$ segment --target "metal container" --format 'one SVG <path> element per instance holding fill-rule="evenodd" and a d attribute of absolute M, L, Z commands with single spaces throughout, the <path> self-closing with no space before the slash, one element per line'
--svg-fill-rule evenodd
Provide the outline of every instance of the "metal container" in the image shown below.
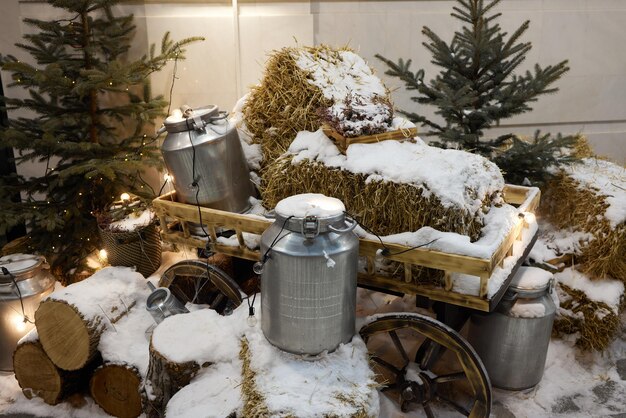
<path fill-rule="evenodd" d="M 25 321 L 25 317 L 34 322 L 34 315 L 42 299 L 52 292 L 55 280 L 50 273 L 44 258 L 36 255 L 15 254 L 0 258 L 0 371 L 13 371 L 12 355 L 20 339 L 34 328 L 34 323 Z"/>
<path fill-rule="evenodd" d="M 182 313 L 189 313 L 189 311 L 182 302 L 181 302 L 172 294 L 168 288 L 162 287 L 157 288 L 150 282 L 147 283 L 152 290 L 152 292 L 148 297 L 146 303 L 146 310 L 150 313 L 157 324 L 161 322 L 167 317 Z"/>
<path fill-rule="evenodd" d="M 469 341 L 479 355 L 484 364 L 494 387 L 510 390 L 521 390 L 534 387 L 542 378 L 556 310 L 556 306 L 551 296 L 553 289 L 553 281 L 552 274 L 544 270 L 532 267 L 520 267 L 503 299 L 494 312 L 489 314 L 479 313 L 473 314 L 470 321 Z"/>
<path fill-rule="evenodd" d="M 164 127 L 168 132 L 161 149 L 169 174 L 173 176 L 173 183 L 179 202 L 210 207 L 216 209 L 239 213 L 244 212 L 250 208 L 249 198 L 254 192 L 246 162 L 236 128 L 227 121 L 225 113 L 219 111 L 217 106 L 212 105 L 194 110 L 186 109 L 184 118 L 173 120 L 169 117 L 164 123 Z"/>
<path fill-rule="evenodd" d="M 350 342 L 355 332 L 356 287 L 359 239 L 352 231 L 357 223 L 346 218 L 342 201 L 317 194 L 304 194 L 284 199 L 277 205 L 275 213 L 276 221 L 262 234 L 260 247 L 264 260 L 261 281 L 261 323 L 263 332 L 270 343 L 287 352 L 306 355 L 317 355 L 324 351 L 333 351 L 339 344 Z M 293 203 L 304 205 L 315 210 L 291 210 Z"/>

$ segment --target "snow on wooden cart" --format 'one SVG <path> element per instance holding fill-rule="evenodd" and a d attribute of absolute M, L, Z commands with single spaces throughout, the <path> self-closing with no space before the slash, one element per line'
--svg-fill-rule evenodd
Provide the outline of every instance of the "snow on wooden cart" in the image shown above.
<path fill-rule="evenodd" d="M 438 321 L 423 315 L 407 313 L 370 318 L 361 329 L 360 334 L 368 345 L 372 359 L 386 383 L 386 390 L 397 392 L 397 398 L 404 410 L 414 403 L 420 404 L 428 416 L 433 416 L 433 401 L 466 416 L 478 417 L 490 415 L 491 391 L 488 376 L 478 356 L 458 333 L 472 310 L 492 312 L 503 296 L 513 276 L 528 254 L 536 239 L 537 229 L 534 213 L 539 204 L 540 192 L 537 188 L 506 185 L 503 191 L 504 201 L 516 208 L 503 215 L 510 217 L 508 222 L 494 222 L 489 243 L 472 248 L 472 244 L 456 246 L 443 236 L 440 248 L 431 246 L 418 248 L 391 242 L 360 237 L 359 253 L 364 262 L 358 277 L 358 286 L 392 294 L 416 295 L 418 302 L 434 308 Z M 176 202 L 175 192 L 154 199 L 154 207 L 160 219 L 163 239 L 170 242 L 193 246 L 250 260 L 260 260 L 261 256 L 257 247 L 258 237 L 274 222 L 257 215 L 243 215 Z M 443 283 L 419 283 L 414 280 L 415 267 L 424 267 L 444 271 Z M 379 355 L 375 349 L 385 345 L 381 338 L 391 339 L 396 356 L 404 360 L 402 366 L 384 358 L 390 353 L 384 349 Z M 396 265 L 396 275 L 391 275 L 380 270 L 381 259 Z M 203 226 L 209 238 L 197 237 L 191 233 L 200 222 Z M 411 338 L 420 340 L 414 351 L 405 349 Z M 440 361 L 445 351 L 454 354 L 452 360 Z M 449 389 L 452 384 L 462 386 L 462 391 Z M 451 245 L 453 251 L 443 251 Z M 411 335 L 402 335 L 407 330 Z M 465 394 L 457 399 L 459 393 Z"/>

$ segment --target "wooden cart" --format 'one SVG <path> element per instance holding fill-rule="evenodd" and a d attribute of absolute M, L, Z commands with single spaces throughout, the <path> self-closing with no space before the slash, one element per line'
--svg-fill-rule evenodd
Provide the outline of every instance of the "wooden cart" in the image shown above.
<path fill-rule="evenodd" d="M 383 246 L 379 241 L 360 239 L 360 256 L 365 258 L 367 268 L 358 275 L 358 286 L 392 294 L 416 295 L 418 303 L 424 307 L 432 307 L 436 314 L 437 320 L 425 315 L 406 313 L 378 316 L 362 327 L 360 333 L 370 349 L 371 358 L 385 381 L 385 390 L 391 392 L 405 410 L 417 405 L 422 408 L 428 417 L 435 416 L 433 405 L 440 404 L 465 416 L 488 418 L 491 406 L 491 389 L 488 376 L 479 358 L 471 347 L 458 333 L 473 311 L 491 312 L 497 307 L 518 268 L 526 258 L 536 239 L 536 230 L 529 229 L 529 221 L 539 204 L 540 192 L 538 188 L 506 185 L 503 194 L 505 201 L 518 209 L 518 217 L 511 228 L 501 232 L 502 241 L 489 258 L 478 258 L 422 248 L 407 250 L 406 246 L 388 243 L 384 245 L 394 254 L 386 258 L 403 267 L 401 277 L 384 275 L 377 271 L 375 260 Z M 244 234 L 262 234 L 273 221 L 257 216 L 243 215 L 176 202 L 173 191 L 154 200 L 153 205 L 161 222 L 163 240 L 188 245 L 255 261 L 261 258 L 259 250 L 246 247 Z M 442 286 L 431 284 L 416 284 L 413 277 L 413 266 L 421 266 L 444 271 L 444 281 Z M 477 277 L 480 284 L 477 296 L 454 292 L 452 277 L 456 272 Z M 496 293 L 489 295 L 489 281 L 497 270 L 502 267 L 507 257 L 508 275 Z M 384 346 L 380 338 L 386 338 L 388 343 L 396 351 L 394 358 L 401 358 L 402 365 L 385 358 L 388 353 L 376 354 L 376 347 Z M 236 246 L 223 243 L 217 238 L 224 231 L 230 231 L 236 238 Z M 193 225 L 201 222 L 209 235 L 208 239 L 192 235 Z M 405 348 L 407 337 L 401 333 L 415 334 L 419 343 L 414 351 Z M 522 249 L 513 254 L 514 244 L 524 238 Z M 462 393 L 463 401 L 455 398 Z M 440 363 L 446 363 L 442 370 Z"/>

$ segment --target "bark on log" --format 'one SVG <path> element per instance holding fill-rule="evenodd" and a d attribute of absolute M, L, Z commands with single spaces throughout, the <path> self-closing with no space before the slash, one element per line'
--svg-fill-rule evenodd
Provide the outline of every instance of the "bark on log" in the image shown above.
<path fill-rule="evenodd" d="M 105 364 L 96 370 L 93 375 L 90 382 L 90 392 L 95 402 L 109 414 L 121 418 L 136 418 L 142 413 L 142 397 L 141 393 L 142 385 L 142 379 L 139 372 L 136 367 L 130 365 L 116 364 Z"/>
<path fill-rule="evenodd" d="M 160 353 L 150 343 L 150 359 L 147 377 L 146 391 L 148 397 L 144 411 L 148 417 L 158 417 L 163 415 L 167 404 L 174 394 L 189 383 L 201 367 L 198 363 L 191 361 L 183 363 L 172 362 Z M 202 368 L 208 366 L 209 364 L 202 364 Z"/>
<path fill-rule="evenodd" d="M 107 328 L 114 328 L 114 324 L 126 314 L 135 304 L 137 294 L 147 289 L 143 276 L 127 268 L 111 267 L 99 271 L 89 278 L 52 293 L 46 300 L 42 301 L 34 316 L 40 342 L 48 356 L 57 367 L 66 370 L 78 370 L 90 362 L 96 355 L 101 334 Z"/>
<path fill-rule="evenodd" d="M 45 402 L 54 406 L 71 395 L 85 390 L 90 377 L 96 367 L 102 362 L 98 355 L 85 367 L 76 371 L 67 371 L 57 368 L 46 354 L 42 346 L 38 340 L 30 340 L 19 344 L 14 353 L 13 358 L 15 376 L 25 396 L 29 399 L 39 397 Z"/>

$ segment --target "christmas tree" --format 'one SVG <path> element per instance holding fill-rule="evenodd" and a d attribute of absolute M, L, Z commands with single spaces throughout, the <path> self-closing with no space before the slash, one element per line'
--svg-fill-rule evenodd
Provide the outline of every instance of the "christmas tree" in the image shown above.
<path fill-rule="evenodd" d="M 529 141 L 521 139 L 513 133 L 508 133 L 492 138 L 486 138 L 486 131 L 504 119 L 532 110 L 530 106 L 540 96 L 558 91 L 551 85 L 569 70 L 566 61 L 545 67 L 535 66 L 533 71 L 527 71 L 523 74 L 516 73 L 532 46 L 530 42 L 518 42 L 529 27 L 530 22 L 526 21 L 509 36 L 496 21 L 501 14 L 491 11 L 501 0 L 458 0 L 451 16 L 463 22 L 463 28 L 456 32 L 448 44 L 426 26 L 422 31 L 429 41 L 423 44 L 432 55 L 432 63 L 441 69 L 440 73 L 428 83 L 424 82 L 424 70 L 410 71 L 411 60 L 394 62 L 380 55 L 375 55 L 390 67 L 386 74 L 400 78 L 409 90 L 416 90 L 420 95 L 411 98 L 417 103 L 436 106 L 435 114 L 443 119 L 443 124 L 413 112 L 402 112 L 411 120 L 430 129 L 425 135 L 435 135 L 439 138 L 434 145 L 450 148 L 458 148 L 481 154 L 499 164 L 509 182 L 520 183 L 527 179 L 537 182 L 544 182 L 549 174 L 547 168 L 558 163 L 570 163 L 572 158 L 566 150 L 574 146 L 578 137 L 558 135 L 554 137 L 536 132 L 534 137 Z"/>
<path fill-rule="evenodd" d="M 0 132 L 0 142 L 17 150 L 16 163 L 39 162 L 42 166 L 42 175 L 28 178 L 14 174 L 0 177 L 0 233 L 13 225 L 26 223 L 28 234 L 14 249 L 45 254 L 56 273 L 63 274 L 81 265 L 86 256 L 99 246 L 99 241 L 95 214 L 102 212 L 125 191 L 149 200 L 155 193 L 144 180 L 146 169 L 160 165 L 160 157 L 149 132 L 155 118 L 161 116 L 167 103 L 163 97 L 151 97 L 148 79 L 150 74 L 161 69 L 171 60 L 182 59 L 185 45 L 200 38 L 189 38 L 175 43 L 165 34 L 158 53 L 152 44 L 149 53 L 136 60 L 129 60 L 128 53 L 135 28 L 132 15 L 115 16 L 112 10 L 117 0 L 47 0 L 50 5 L 64 10 L 68 18 L 48 21 L 25 18 L 25 23 L 35 29 L 17 46 L 31 55 L 36 64 L 22 62 L 12 56 L 0 57 L 2 69 L 12 74 L 12 86 L 20 86 L 28 91 L 26 99 L 1 97 L 7 109 L 23 109 L 30 115 L 11 120 L 8 128 Z M 15 202 L 9 198 L 21 192 L 21 201 Z"/>

